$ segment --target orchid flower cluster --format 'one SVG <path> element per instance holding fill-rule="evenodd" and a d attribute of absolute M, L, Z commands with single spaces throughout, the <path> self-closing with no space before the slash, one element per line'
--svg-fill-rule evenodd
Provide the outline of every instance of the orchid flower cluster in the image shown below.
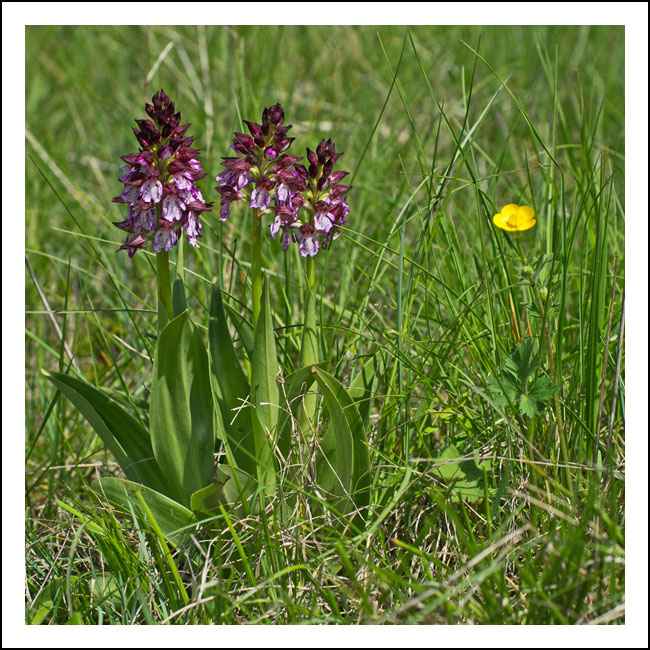
<path fill-rule="evenodd" d="M 127 250 L 130 258 L 151 240 L 154 252 L 170 251 L 177 244 L 184 228 L 188 244 L 198 248 L 197 238 L 201 237 L 200 214 L 211 210 L 212 203 L 206 203 L 195 182 L 206 176 L 199 160 L 199 150 L 190 147 L 195 137 L 183 137 L 191 124 L 180 125 L 181 115 L 174 112 L 174 105 L 162 89 L 152 97 L 152 104 L 146 104 L 145 109 L 150 119 L 135 120 L 139 128 L 132 128 L 141 147 L 139 152 L 121 156 L 126 166 L 120 169 L 123 174 L 120 179 L 125 189 L 112 201 L 128 205 L 126 219 L 113 224 L 128 233 L 126 240 L 119 250 Z"/>
<path fill-rule="evenodd" d="M 221 199 L 220 221 L 228 220 L 231 203 L 246 199 L 249 208 L 274 217 L 268 228 L 273 240 L 279 235 L 286 253 L 291 241 L 297 242 L 302 257 L 313 257 L 340 234 L 339 227 L 345 225 L 350 209 L 343 197 L 351 188 L 339 183 L 349 172 L 332 170 L 342 153 L 336 153 L 334 144 L 330 139 L 321 141 L 315 151 L 307 149 L 308 166 L 299 163 L 303 158 L 286 153 L 295 138 L 286 137 L 292 125 L 284 125 L 284 111 L 279 103 L 263 110 L 261 125 L 244 120 L 251 135 L 235 132 L 231 147 L 239 156 L 223 157 L 224 170 L 216 178 Z M 304 211 L 304 218 L 300 219 L 300 209 Z"/>
<path fill-rule="evenodd" d="M 215 279 L 210 290 L 207 350 L 203 333 L 194 323 L 187 304 L 180 254 L 175 266 L 176 275 L 172 286 L 169 254 L 185 232 L 189 244 L 196 247 L 201 236 L 200 214 L 211 209 L 196 185 L 205 175 L 193 142 L 168 96 L 161 89 L 145 107 L 149 119 L 136 120 L 139 152 L 123 156 L 122 193 L 112 201 L 127 204 L 126 220 L 114 224 L 128 233 L 122 247 L 130 257 L 150 243 L 155 254 L 158 295 L 158 326 L 151 373 L 148 418 L 135 418 L 117 401 L 95 386 L 63 372 L 45 375 L 74 403 L 121 465 L 125 478 L 108 476 L 98 479 L 101 492 L 120 507 L 145 519 L 153 517 L 164 535 L 179 544 L 193 524 L 214 519 L 226 507 L 241 511 L 264 510 L 269 499 L 275 498 L 285 475 L 278 463 L 291 454 L 293 422 L 311 433 L 322 403 L 336 418 L 335 449 L 329 445 L 316 460 L 319 501 L 311 504 L 311 512 L 336 512 L 360 525 L 370 501 L 370 460 L 366 435 L 367 416 L 364 420 L 352 394 L 323 368 L 317 329 L 315 255 L 337 236 L 351 209 L 343 198 L 351 187 L 339 183 L 348 173 L 333 169 L 340 156 L 331 140 L 322 140 L 314 152 L 307 148 L 306 161 L 287 152 L 293 142 L 280 103 L 264 109 L 261 124 L 246 122 L 250 134 L 236 133 L 231 146 L 237 155 L 224 158 L 224 170 L 216 178 L 221 199 L 221 220 L 227 220 L 232 202 L 245 200 L 252 212 L 250 280 L 252 320 L 230 318 L 243 340 L 243 332 L 254 335 L 244 363 L 240 363 L 229 326 L 221 287 Z M 285 252 L 294 241 L 304 259 L 305 286 L 299 368 L 294 370 L 282 391 L 293 417 L 281 417 L 278 356 L 271 299 L 272 284 L 264 281 L 262 266 L 262 234 L 268 225 L 271 238 L 281 238 Z M 309 473 L 299 466 L 289 479 L 299 485 Z M 315 383 L 323 397 L 321 402 L 310 388 Z M 331 503 L 322 508 L 321 494 Z"/>

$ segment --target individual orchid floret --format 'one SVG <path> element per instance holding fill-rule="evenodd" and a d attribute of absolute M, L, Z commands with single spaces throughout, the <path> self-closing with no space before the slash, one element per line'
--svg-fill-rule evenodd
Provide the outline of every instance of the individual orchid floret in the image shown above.
<path fill-rule="evenodd" d="M 335 215 L 330 210 L 329 204 L 324 201 L 318 201 L 315 206 L 316 211 L 314 215 L 314 225 L 316 229 L 326 234 L 327 235 L 334 226 L 336 219 Z"/>
<path fill-rule="evenodd" d="M 221 209 L 219 221 L 226 221 L 229 215 L 230 206 L 233 201 L 237 201 L 243 198 L 243 193 L 235 187 L 226 185 L 217 188 L 222 197 L 220 204 Z"/>
<path fill-rule="evenodd" d="M 169 222 L 180 221 L 183 217 L 186 206 L 182 199 L 178 196 L 174 194 L 166 196 L 162 204 L 162 218 Z"/>
<path fill-rule="evenodd" d="M 217 175 L 216 180 L 222 187 L 231 187 L 241 189 L 249 183 L 252 177 L 249 173 L 252 165 L 247 161 L 239 158 L 227 157 L 222 164 L 227 168 L 221 174 Z"/>
<path fill-rule="evenodd" d="M 130 238 L 127 235 L 127 239 L 125 242 L 118 250 L 127 250 L 130 258 L 134 256 L 136 252 L 146 244 L 147 240 L 142 234 L 138 234 Z M 115 225 L 121 226 L 116 223 Z"/>
<path fill-rule="evenodd" d="M 161 199 L 163 191 L 163 187 L 159 180 L 148 180 L 143 183 L 140 190 L 140 198 L 146 203 L 159 203 Z"/>
<path fill-rule="evenodd" d="M 296 237 L 299 244 L 300 253 L 304 257 L 314 257 L 317 253 L 320 247 L 319 239 L 315 233 L 315 229 L 313 225 L 306 223 L 299 227 Z"/>
<path fill-rule="evenodd" d="M 164 251 L 170 251 L 176 244 L 178 240 L 178 231 L 169 226 L 166 222 L 162 222 L 160 227 L 156 232 L 154 236 L 152 246 L 154 251 L 157 253 Z"/>
<path fill-rule="evenodd" d="M 198 247 L 197 238 L 201 237 L 200 231 L 203 228 L 199 218 L 199 213 L 191 211 L 189 211 L 187 221 L 184 225 L 188 242 L 193 246 Z"/>
<path fill-rule="evenodd" d="M 130 257 L 150 242 L 154 252 L 170 251 L 176 244 L 184 228 L 189 245 L 197 247 L 201 229 L 199 214 L 211 210 L 212 204 L 205 202 L 196 184 L 204 176 L 197 149 L 190 148 L 195 138 L 184 136 L 190 125 L 180 125 L 181 116 L 162 89 L 153 96 L 151 104 L 146 104 L 145 110 L 150 119 L 136 121 L 138 128 L 132 129 L 141 147 L 140 152 L 121 156 L 127 166 L 120 169 L 122 173 L 119 179 L 124 186 L 123 191 L 113 202 L 128 204 L 126 220 L 114 224 L 128 233 L 126 241 L 119 250 L 127 250 Z"/>
<path fill-rule="evenodd" d="M 249 207 L 255 209 L 265 210 L 269 207 L 271 200 L 270 190 L 272 190 L 275 184 L 266 176 L 256 179 L 256 187 L 252 192 Z"/>
<path fill-rule="evenodd" d="M 283 244 L 283 250 L 287 252 L 291 238 L 290 232 L 292 228 L 298 221 L 297 208 L 290 205 L 277 205 L 274 210 L 276 216 L 270 227 L 270 234 L 271 238 L 275 239 L 281 229 L 282 231 L 281 240 Z"/>

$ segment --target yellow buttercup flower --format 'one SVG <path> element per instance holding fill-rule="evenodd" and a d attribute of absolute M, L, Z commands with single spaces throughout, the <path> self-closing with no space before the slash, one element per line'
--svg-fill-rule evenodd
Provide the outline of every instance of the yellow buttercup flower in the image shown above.
<path fill-rule="evenodd" d="M 534 210 L 527 206 L 519 206 L 515 204 L 508 204 L 503 207 L 500 213 L 493 215 L 493 223 L 498 227 L 509 232 L 523 232 L 533 227 L 537 221 L 534 218 Z"/>

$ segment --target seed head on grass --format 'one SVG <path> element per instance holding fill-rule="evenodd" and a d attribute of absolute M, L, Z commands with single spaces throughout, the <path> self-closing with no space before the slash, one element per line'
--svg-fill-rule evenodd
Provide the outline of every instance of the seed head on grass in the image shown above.
<path fill-rule="evenodd" d="M 119 179 L 124 186 L 123 192 L 112 201 L 128 205 L 126 219 L 113 224 L 128 233 L 126 240 L 119 250 L 127 250 L 130 258 L 150 241 L 155 252 L 170 251 L 176 244 L 184 229 L 189 244 L 197 248 L 201 230 L 200 214 L 211 210 L 212 203 L 206 203 L 195 183 L 205 176 L 199 158 L 199 150 L 190 147 L 195 137 L 183 137 L 190 125 L 180 125 L 181 116 L 162 89 L 152 97 L 152 104 L 145 104 L 145 110 L 151 119 L 135 120 L 138 126 L 133 131 L 141 147 L 138 151 L 121 157 L 126 164 Z"/>
<path fill-rule="evenodd" d="M 534 226 L 536 222 L 533 209 L 527 206 L 519 206 L 515 204 L 507 204 L 502 208 L 500 213 L 493 215 L 493 222 L 497 227 L 506 231 L 516 233 L 528 230 Z"/>

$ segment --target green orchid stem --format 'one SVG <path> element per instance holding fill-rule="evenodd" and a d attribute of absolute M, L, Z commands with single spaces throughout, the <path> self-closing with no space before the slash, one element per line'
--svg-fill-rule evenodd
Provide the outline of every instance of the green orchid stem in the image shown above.
<path fill-rule="evenodd" d="M 260 210 L 254 210 L 253 221 L 252 244 L 251 277 L 252 282 L 253 320 L 253 329 L 256 328 L 261 308 L 262 286 L 261 253 L 261 242 L 262 216 Z"/>
<path fill-rule="evenodd" d="M 306 259 L 306 269 L 307 283 L 305 295 L 305 322 L 303 331 L 302 348 L 302 362 L 303 367 L 309 364 L 317 363 L 317 341 L 316 334 L 315 281 L 315 269 L 314 260 L 311 256 Z"/>
<path fill-rule="evenodd" d="M 316 330 L 316 317 L 315 294 L 316 281 L 315 274 L 315 261 L 313 257 L 307 256 L 305 259 L 305 270 L 307 282 L 305 292 L 305 317 L 301 347 L 301 359 L 303 367 L 314 364 L 318 362 L 318 348 Z M 313 226 L 314 209 L 308 207 L 308 220 Z M 316 194 L 315 183 L 316 182 L 312 181 L 312 202 L 314 202 Z"/>
<path fill-rule="evenodd" d="M 305 261 L 305 268 L 307 280 L 305 291 L 305 317 L 301 347 L 301 363 L 303 367 L 318 363 L 318 345 L 316 329 L 316 314 L 315 295 L 316 287 L 314 258 L 308 256 Z M 304 396 L 304 411 L 301 423 L 301 429 L 308 438 L 313 430 L 313 424 L 315 416 L 317 397 L 315 393 L 311 392 Z"/>
<path fill-rule="evenodd" d="M 156 260 L 158 287 L 159 307 L 159 330 L 162 330 L 167 321 L 173 317 L 172 304 L 171 284 L 169 268 L 169 253 L 166 251 L 156 254 Z"/>

